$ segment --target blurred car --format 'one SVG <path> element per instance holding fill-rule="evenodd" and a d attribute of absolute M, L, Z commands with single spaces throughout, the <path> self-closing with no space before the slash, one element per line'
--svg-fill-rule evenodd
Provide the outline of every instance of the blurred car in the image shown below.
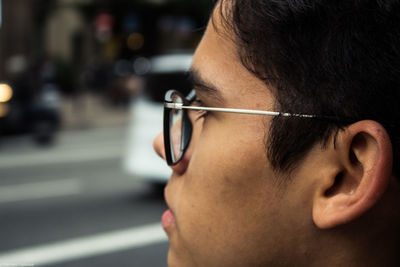
<path fill-rule="evenodd" d="M 149 59 L 139 58 L 139 63 L 135 62 L 137 72 L 143 74 L 144 86 L 142 93 L 132 101 L 130 108 L 131 119 L 128 134 L 127 150 L 123 162 L 123 167 L 133 178 L 146 180 L 155 184 L 165 183 L 169 178 L 171 171 L 166 162 L 156 155 L 152 146 L 154 137 L 162 131 L 163 119 L 163 104 L 165 92 L 170 89 L 175 89 L 187 94 L 191 89 L 191 84 L 187 77 L 187 72 L 191 64 L 193 53 L 180 53 L 178 54 L 172 54 L 155 56 Z"/>
<path fill-rule="evenodd" d="M 0 84 L 0 133 L 5 135 L 20 133 L 31 133 L 35 141 L 39 144 L 48 144 L 53 140 L 60 123 L 60 98 L 58 90 L 56 86 L 52 84 L 44 84 L 38 93 L 34 95 L 27 92 L 26 88 L 19 83 L 9 84 L 4 82 Z"/>

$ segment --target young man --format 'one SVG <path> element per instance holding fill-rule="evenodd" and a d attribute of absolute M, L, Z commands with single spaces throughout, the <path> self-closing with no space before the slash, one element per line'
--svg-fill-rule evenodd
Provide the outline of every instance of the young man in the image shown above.
<path fill-rule="evenodd" d="M 170 164 L 173 172 L 165 191 L 165 196 L 169 209 L 163 214 L 162 223 L 170 241 L 168 260 L 170 266 L 178 267 L 205 266 L 399 266 L 400 190 L 400 139 L 400 2 L 396 0 L 349 0 L 341 1 L 319 0 L 221 0 L 217 4 L 203 38 L 196 51 L 191 70 L 195 90 L 186 98 L 171 90 L 166 96 L 164 133 L 159 135 L 154 142 L 155 151 Z"/>

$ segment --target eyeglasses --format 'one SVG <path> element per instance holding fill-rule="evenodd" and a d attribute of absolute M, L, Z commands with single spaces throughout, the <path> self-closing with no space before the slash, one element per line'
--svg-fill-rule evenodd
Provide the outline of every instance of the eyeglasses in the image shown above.
<path fill-rule="evenodd" d="M 355 122 L 361 120 L 361 118 L 357 119 L 353 118 L 323 115 L 313 115 L 297 113 L 292 113 L 272 111 L 254 110 L 245 109 L 223 108 L 196 106 L 192 105 L 196 97 L 195 91 L 193 89 L 186 98 L 179 92 L 175 90 L 170 90 L 165 93 L 164 108 L 164 126 L 163 130 L 164 134 L 164 145 L 166 156 L 167 164 L 171 166 L 176 164 L 180 161 L 189 145 L 193 129 L 192 121 L 188 114 L 188 110 L 222 112 L 244 114 L 261 115 L 274 116 L 289 117 L 306 118 L 319 119 L 341 124 L 341 125 L 354 123 Z M 396 128 L 400 125 L 398 121 L 380 121 L 384 126 L 390 128 Z"/>
<path fill-rule="evenodd" d="M 186 98 L 179 92 L 175 90 L 170 90 L 165 93 L 164 112 L 164 142 L 167 164 L 171 166 L 176 164 L 180 161 L 189 145 L 192 134 L 193 128 L 191 119 L 188 114 L 188 110 L 190 110 L 236 113 L 243 114 L 263 115 L 272 116 L 307 118 L 316 118 L 333 119 L 337 120 L 338 118 L 334 117 L 315 115 L 299 114 L 271 111 L 241 109 L 225 108 L 207 107 L 193 106 L 192 104 L 195 99 L 195 93 L 194 89 Z"/>

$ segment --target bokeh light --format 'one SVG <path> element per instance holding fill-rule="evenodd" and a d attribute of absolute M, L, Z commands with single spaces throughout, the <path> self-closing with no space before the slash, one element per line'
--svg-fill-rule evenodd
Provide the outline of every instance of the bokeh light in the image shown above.
<path fill-rule="evenodd" d="M 5 103 L 0 103 L 0 118 L 4 117 L 8 114 L 9 110 L 9 105 Z"/>
<path fill-rule="evenodd" d="M 135 51 L 136 50 L 138 50 L 142 48 L 144 44 L 144 38 L 143 34 L 139 33 L 133 33 L 129 35 L 127 39 L 127 44 L 128 48 Z"/>
<path fill-rule="evenodd" d="M 0 103 L 8 102 L 12 97 L 13 94 L 12 89 L 8 84 L 6 84 L 2 83 L 4 84 L 0 84 Z"/>

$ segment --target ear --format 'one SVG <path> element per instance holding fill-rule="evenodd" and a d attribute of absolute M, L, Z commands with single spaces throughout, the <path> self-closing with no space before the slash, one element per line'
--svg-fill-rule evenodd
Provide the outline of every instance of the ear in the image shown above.
<path fill-rule="evenodd" d="M 359 217 L 379 201 L 386 189 L 392 174 L 392 162 L 393 158 L 391 141 L 384 127 L 375 121 L 367 120 L 363 120 L 355 123 L 340 131 L 336 137 L 336 145 L 326 149 L 330 150 L 330 162 L 335 165 L 334 171 L 329 172 L 318 180 L 316 193 L 313 199 L 313 219 L 315 224 L 320 228 L 332 228 L 349 222 Z"/>

